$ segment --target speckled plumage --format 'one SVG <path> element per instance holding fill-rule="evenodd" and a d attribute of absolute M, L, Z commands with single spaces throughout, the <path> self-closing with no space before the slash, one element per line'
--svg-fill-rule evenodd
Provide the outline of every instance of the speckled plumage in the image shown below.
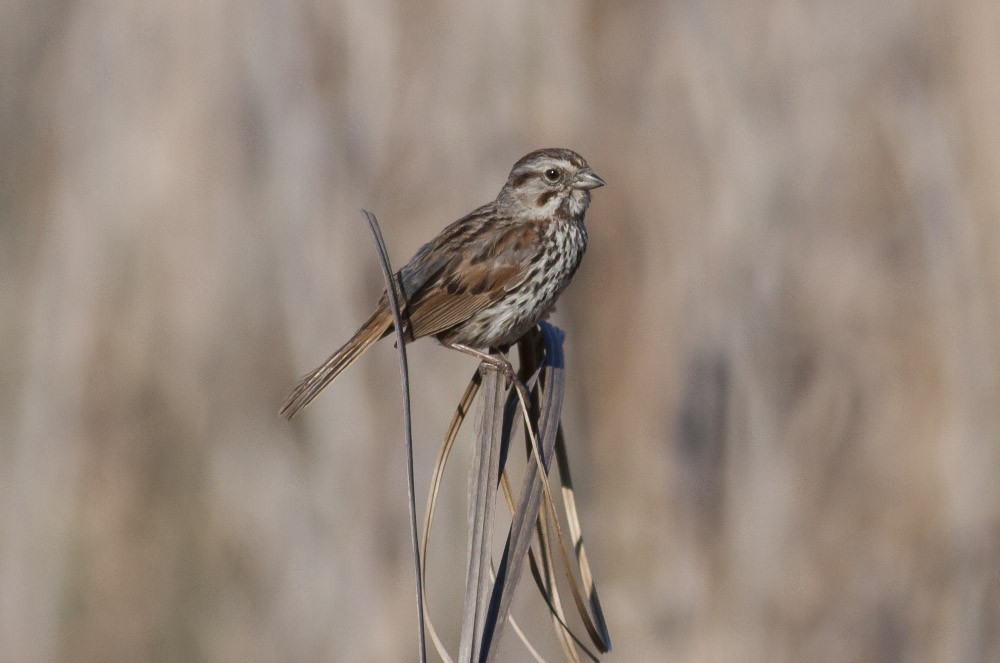
<path fill-rule="evenodd" d="M 590 201 L 590 190 L 606 183 L 588 167 L 583 158 L 570 150 L 551 148 L 531 152 L 516 163 L 496 199 L 453 223 L 417 251 L 413 258 L 396 274 L 406 301 L 403 313 L 408 341 L 432 335 L 447 346 L 459 345 L 484 350 L 511 345 L 548 314 L 580 264 L 588 242 L 583 218 Z M 373 343 L 393 331 L 393 322 L 384 293 L 373 315 L 344 346 L 298 384 L 281 409 L 281 415 L 291 418 Z"/>

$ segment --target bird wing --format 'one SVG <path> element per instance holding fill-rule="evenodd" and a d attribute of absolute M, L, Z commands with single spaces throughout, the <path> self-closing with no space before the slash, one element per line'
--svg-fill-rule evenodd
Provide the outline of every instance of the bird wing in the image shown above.
<path fill-rule="evenodd" d="M 439 334 L 464 322 L 480 311 L 494 304 L 525 281 L 538 254 L 541 240 L 539 229 L 535 225 L 522 222 L 499 222 L 494 218 L 470 226 L 457 233 L 446 230 L 426 248 L 425 261 L 429 258 L 436 268 L 428 273 L 429 278 L 408 295 L 407 308 L 411 334 L 415 338 Z"/>
<path fill-rule="evenodd" d="M 450 291 L 445 287 L 436 287 L 423 290 L 417 300 L 411 304 L 409 320 L 410 320 L 413 338 L 436 335 L 454 327 L 468 320 L 474 315 L 498 301 L 510 288 L 523 282 L 526 271 L 516 266 L 509 266 L 501 270 L 496 270 L 482 277 L 493 280 L 489 289 L 479 294 L 474 294 L 468 290 L 464 292 L 460 290 Z"/>

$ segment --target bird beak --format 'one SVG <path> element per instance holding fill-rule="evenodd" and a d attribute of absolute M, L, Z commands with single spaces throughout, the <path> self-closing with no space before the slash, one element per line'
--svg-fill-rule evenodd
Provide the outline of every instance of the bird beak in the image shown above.
<path fill-rule="evenodd" d="M 584 190 L 588 190 L 600 187 L 606 185 L 606 181 L 599 176 L 592 170 L 588 167 L 581 170 L 570 184 L 574 188 Z"/>

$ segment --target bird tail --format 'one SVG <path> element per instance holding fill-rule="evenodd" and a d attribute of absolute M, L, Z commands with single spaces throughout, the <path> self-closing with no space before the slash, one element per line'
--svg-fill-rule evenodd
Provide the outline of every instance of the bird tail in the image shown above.
<path fill-rule="evenodd" d="M 393 327 L 393 319 L 386 306 L 380 305 L 375 312 L 362 326 L 347 343 L 333 354 L 320 366 L 302 379 L 285 401 L 279 412 L 280 416 L 289 420 L 308 404 L 335 378 L 374 343 L 390 332 Z"/>

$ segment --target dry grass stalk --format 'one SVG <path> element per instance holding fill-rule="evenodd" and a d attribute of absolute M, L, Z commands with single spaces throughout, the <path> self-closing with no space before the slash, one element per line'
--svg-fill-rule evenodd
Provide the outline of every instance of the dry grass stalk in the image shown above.
<path fill-rule="evenodd" d="M 412 429 L 408 366 L 400 301 L 402 294 L 393 276 L 393 272 L 385 243 L 377 219 L 374 214 L 366 210 L 362 210 L 374 238 L 384 279 L 389 306 L 392 313 L 397 340 L 396 346 L 399 354 L 403 403 L 405 447 L 406 451 L 407 481 L 408 501 L 411 531 L 411 541 L 414 558 L 418 623 L 418 639 L 419 659 L 422 663 L 426 663 L 426 648 L 424 619 L 423 574 L 417 532 L 414 479 Z"/>
<path fill-rule="evenodd" d="M 459 404 L 445 438 L 431 484 L 421 549 L 424 562 L 443 470 L 457 434 L 480 387 L 484 388 L 484 411 L 470 479 L 470 532 L 463 625 L 458 661 L 494 661 L 526 558 L 533 578 L 551 612 L 556 633 L 567 661 L 580 661 L 578 648 L 592 661 L 598 659 L 568 627 L 557 587 L 552 549 L 557 546 L 580 617 L 595 647 L 602 652 L 610 650 L 610 640 L 587 563 L 574 502 L 560 422 L 563 388 L 562 332 L 546 323 L 519 343 L 520 379 L 531 389 L 528 403 L 521 400 L 515 388 L 507 396 L 500 386 L 500 374 L 484 366 L 474 375 Z M 491 569 L 490 546 L 492 540 L 494 492 L 500 484 L 513 517 L 501 561 L 490 586 L 486 573 Z M 503 465 L 519 417 L 524 417 L 528 462 L 517 500 Z M 576 554 L 576 565 L 571 561 L 547 481 L 548 470 L 554 457 L 559 465 L 566 517 Z M 424 607 L 429 634 L 441 658 L 448 663 L 452 661 Z M 542 660 L 515 623 L 513 627 L 536 660 Z M 533 529 L 537 533 L 541 562 L 531 546 Z M 580 588 L 573 566 L 577 566 L 584 588 Z"/>

